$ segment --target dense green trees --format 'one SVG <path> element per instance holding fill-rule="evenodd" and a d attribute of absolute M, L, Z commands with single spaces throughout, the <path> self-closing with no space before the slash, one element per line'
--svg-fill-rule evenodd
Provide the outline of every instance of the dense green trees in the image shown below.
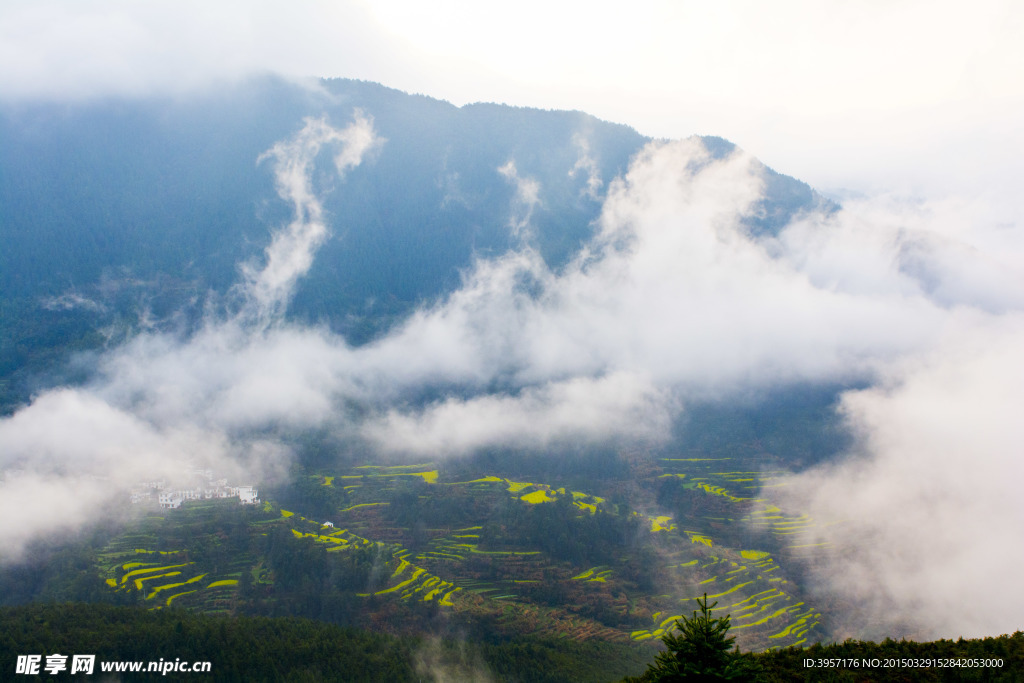
<path fill-rule="evenodd" d="M 100 679 L 99 661 L 210 661 L 209 681 L 380 681 L 463 680 L 458 674 L 473 670 L 482 679 L 541 683 L 601 681 L 642 666 L 643 652 L 631 645 L 523 637 L 513 641 L 473 642 L 457 639 L 402 638 L 297 618 L 228 617 L 204 615 L 177 609 L 155 611 L 106 605 L 52 604 L 0 609 L 0 680 L 16 680 L 15 668 L 18 655 L 96 654 L 95 678 Z M 153 681 L 153 673 L 119 674 L 122 681 Z M 67 672 L 40 677 L 47 680 L 71 680 Z M 170 675 L 162 680 L 192 680 L 203 676 Z"/>

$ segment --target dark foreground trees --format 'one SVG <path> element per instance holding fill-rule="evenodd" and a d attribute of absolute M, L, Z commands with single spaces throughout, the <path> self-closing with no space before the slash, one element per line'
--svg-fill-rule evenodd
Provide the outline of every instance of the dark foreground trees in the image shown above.
<path fill-rule="evenodd" d="M 1024 680 L 1024 632 L 979 639 L 940 640 L 927 642 L 885 640 L 879 643 L 849 640 L 842 643 L 814 644 L 807 648 L 793 647 L 757 653 L 742 653 L 733 648 L 734 638 L 726 637 L 730 626 L 730 617 L 713 618 L 711 612 L 717 603 L 709 605 L 706 596 L 698 601 L 700 612 L 676 622 L 676 630 L 661 638 L 666 648 L 640 677 L 622 679 L 621 683 L 663 683 L 679 681 L 756 681 L 761 683 L 958 683 L 969 681 L 992 683 L 1018 683 Z"/>
<path fill-rule="evenodd" d="M 710 615 L 717 602 L 709 605 L 706 593 L 703 599 L 697 599 L 701 614 L 694 610 L 692 618 L 683 617 L 675 623 L 675 630 L 661 637 L 667 649 L 658 655 L 646 673 L 635 681 L 639 683 L 661 683 L 717 681 L 756 682 L 760 668 L 749 655 L 742 654 L 733 647 L 736 638 L 726 637 L 730 626 L 730 617 L 714 618 Z"/>

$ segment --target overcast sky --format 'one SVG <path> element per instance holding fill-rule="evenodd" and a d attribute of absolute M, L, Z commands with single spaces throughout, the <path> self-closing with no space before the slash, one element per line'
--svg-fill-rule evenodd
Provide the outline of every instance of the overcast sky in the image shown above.
<path fill-rule="evenodd" d="M 512 2 L 373 0 L 278 2 L 120 1 L 5 0 L 0 6 L 0 96 L 74 96 L 178 90 L 264 70 L 291 75 L 361 78 L 463 104 L 476 101 L 583 110 L 654 136 L 676 138 L 698 133 L 726 136 L 772 166 L 823 189 L 922 194 L 1005 192 L 1024 170 L 1024 44 L 1024 5 L 1013 0 L 980 0 L 972 3 L 916 0 L 815 2 L 809 0 L 696 2 L 689 0 L 650 0 L 626 3 L 519 0 Z"/>

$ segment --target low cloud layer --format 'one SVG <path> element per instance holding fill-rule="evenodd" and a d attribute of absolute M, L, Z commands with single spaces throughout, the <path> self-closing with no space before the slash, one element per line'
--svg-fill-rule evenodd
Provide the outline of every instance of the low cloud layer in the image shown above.
<path fill-rule="evenodd" d="M 800 474 L 783 490 L 782 504 L 809 512 L 821 525 L 800 543 L 829 543 L 813 575 L 817 590 L 845 598 L 855 609 L 841 616 L 846 634 L 879 636 L 907 631 L 926 638 L 992 635 L 1020 630 L 1024 596 L 1017 569 L 1024 557 L 1019 541 L 1024 524 L 1024 506 L 1020 505 L 1019 483 L 1024 470 L 1019 456 L 1024 434 L 1019 408 L 1024 404 L 1024 369 L 1020 360 L 1024 342 L 1024 316 L 1016 314 L 997 320 L 965 315 L 960 329 L 944 338 L 933 351 L 895 366 L 877 387 L 844 395 L 841 410 L 858 437 L 858 449 L 841 462 Z"/>
<path fill-rule="evenodd" d="M 382 450 L 433 456 L 439 453 L 461 455 L 480 449 L 514 444 L 522 447 L 541 448 L 583 437 L 592 441 L 613 442 L 620 439 L 663 439 L 670 429 L 674 406 L 666 391 L 657 389 L 648 381 L 633 374 L 622 373 L 598 378 L 578 377 L 527 388 L 516 395 L 484 395 L 465 400 L 449 398 L 414 413 L 392 410 L 363 426 L 362 434 Z"/>
<path fill-rule="evenodd" d="M 859 436 L 859 448 L 838 464 L 798 476 L 788 488 L 788 503 L 840 523 L 823 529 L 821 539 L 849 551 L 815 576 L 818 583 L 867 606 L 866 622 L 877 624 L 887 605 L 897 605 L 903 623 L 960 624 L 979 633 L 1005 630 L 1024 604 L 1011 571 L 1024 557 L 1012 539 L 1023 521 L 1010 488 L 1022 472 L 1014 451 L 1023 437 L 1012 416 L 1020 401 L 1024 287 L 1015 227 L 995 229 L 983 210 L 950 211 L 941 204 L 883 201 L 850 202 L 840 211 L 802 214 L 776 234 L 753 235 L 746 226 L 763 192 L 760 166 L 741 151 L 716 160 L 698 139 L 652 143 L 639 153 L 626 174 L 604 185 L 596 237 L 563 269 L 552 271 L 531 244 L 530 208 L 543 200 L 543 186 L 518 174 L 514 161 L 495 171 L 518 187 L 509 225 L 521 238 L 515 251 L 473 263 L 455 293 L 416 312 L 381 339 L 356 349 L 326 330 L 285 323 L 282 316 L 296 281 L 304 275 L 328 231 L 310 171 L 319 151 L 332 148 L 339 173 L 352 172 L 378 141 L 366 115 L 342 130 L 312 119 L 297 136 L 267 152 L 281 197 L 293 205 L 294 220 L 274 235 L 262 261 L 243 268 L 240 312 L 211 320 L 190 338 L 147 332 L 104 355 L 90 384 L 48 392 L 0 424 L 4 476 L 0 497 L 14 524 L 4 526 L 0 540 L 14 557 L 31 539 L 92 516 L 123 487 L 151 473 L 174 473 L 187 459 L 259 478 L 288 459 L 278 434 L 321 427 L 382 453 L 445 458 L 501 445 L 556 451 L 561 443 L 664 442 L 687 403 L 798 382 L 853 380 L 873 388 L 844 396 L 842 408 Z M 961 612 L 982 586 L 999 599 L 967 619 Z M 61 500 L 50 509 L 37 501 Z M 75 484 L 83 495 L 66 497 Z"/>

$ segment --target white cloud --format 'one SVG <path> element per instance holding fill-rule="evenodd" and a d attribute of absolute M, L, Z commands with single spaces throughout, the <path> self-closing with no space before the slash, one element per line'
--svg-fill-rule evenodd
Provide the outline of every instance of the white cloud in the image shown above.
<path fill-rule="evenodd" d="M 847 200 L 843 211 L 828 217 L 813 215 L 797 219 L 768 246 L 776 256 L 807 276 L 816 288 L 864 297 L 899 296 L 906 298 L 923 297 L 941 307 L 971 306 L 994 312 L 1004 312 L 1024 307 L 1024 278 L 1018 266 L 1021 254 L 1015 251 L 1016 229 L 1001 230 L 1004 234 L 992 234 L 992 220 L 981 203 L 965 210 L 951 202 L 901 201 L 891 197 L 877 197 L 870 200 Z"/>
<path fill-rule="evenodd" d="M 573 143 L 577 147 L 579 155 L 575 164 L 569 172 L 569 177 L 574 178 L 579 174 L 585 175 L 584 187 L 581 191 L 582 194 L 596 200 L 604 183 L 600 176 L 600 172 L 596 160 L 591 157 L 590 145 L 586 136 L 576 133 L 573 138 Z"/>
<path fill-rule="evenodd" d="M 214 5 L 197 1 L 136 3 L 128 0 L 102 0 L 86 3 L 51 0 L 33 1 L 13 0 L 0 8 L 0 98 L 51 97 L 76 99 L 110 95 L 179 94 L 186 91 L 263 72 L 274 72 L 293 77 L 346 76 L 380 79 L 389 72 L 388 62 L 402 49 L 389 43 L 358 3 L 311 2 L 301 7 L 285 7 L 273 2 L 227 0 Z"/>
<path fill-rule="evenodd" d="M 509 225 L 513 236 L 527 241 L 532 237 L 530 226 L 534 209 L 540 204 L 540 185 L 535 179 L 520 176 L 516 167 L 514 160 L 510 160 L 496 170 L 499 174 L 515 187 L 516 193 Z"/>
<path fill-rule="evenodd" d="M 382 450 L 430 456 L 440 453 L 462 455 L 484 448 L 509 446 L 531 448 L 557 447 L 559 443 L 584 441 L 607 443 L 623 439 L 662 440 L 668 435 L 674 410 L 671 398 L 644 378 L 623 373 L 597 378 L 581 377 L 527 388 L 517 395 L 482 395 L 467 399 L 448 398 L 412 414 L 393 409 L 362 426 L 362 434 Z"/>
<path fill-rule="evenodd" d="M 1024 469 L 1019 457 L 1024 431 L 1018 410 L 1024 402 L 1024 317 L 1017 313 L 1000 319 L 961 314 L 957 325 L 930 354 L 897 364 L 883 385 L 843 396 L 842 411 L 859 437 L 858 450 L 841 462 L 804 473 L 791 481 L 784 501 L 810 513 L 821 525 L 804 542 L 830 542 L 833 548 L 811 570 L 820 592 L 842 596 L 855 610 L 835 616 L 849 634 L 883 636 L 900 627 L 923 638 L 994 635 L 1019 630 L 1024 597 L 1017 569 L 1024 560 L 1024 550 L 1017 541 L 1024 526 L 1024 507 L 1020 506 L 1019 485 Z"/>
<path fill-rule="evenodd" d="M 188 425 L 179 430 L 163 431 L 141 420 L 129 412 L 113 406 L 86 392 L 70 389 L 61 389 L 41 395 L 27 408 L 0 423 L 0 441 L 3 445 L 5 465 L 25 466 L 55 474 L 83 469 L 88 472 L 94 467 L 108 475 L 125 476 L 143 478 L 174 453 L 202 454 L 207 449 L 213 454 L 222 449 L 222 444 Z"/>
<path fill-rule="evenodd" d="M 430 357 L 429 372 L 482 382 L 501 373 L 526 383 L 560 377 L 621 371 L 640 373 L 692 391 L 720 391 L 736 384 L 768 384 L 780 380 L 837 378 L 845 373 L 863 373 L 877 357 L 919 347 L 941 323 L 941 312 L 889 266 L 883 274 L 891 283 L 871 275 L 880 291 L 873 297 L 816 283 L 793 258 L 785 259 L 746 235 L 740 221 L 760 194 L 760 181 L 751 158 L 739 153 L 723 161 L 712 160 L 698 140 L 652 144 L 637 159 L 626 177 L 610 184 L 595 243 L 559 275 L 550 272 L 529 247 L 497 260 L 482 262 L 444 306 L 417 314 L 403 329 L 377 346 L 377 352 L 403 357 L 410 368 L 418 357 Z M 828 217 L 816 216 L 818 231 L 831 231 Z M 871 254 L 883 263 L 888 254 Z"/>
<path fill-rule="evenodd" d="M 18 560 L 31 544 L 42 539 L 52 540 L 83 526 L 83 521 L 96 522 L 110 501 L 110 482 L 92 479 L 87 476 L 63 477 L 57 478 L 32 472 L 7 472 L 0 476 L 0 512 L 6 521 L 2 535 L 5 550 L 4 562 Z"/>
<path fill-rule="evenodd" d="M 251 307 L 245 313 L 265 324 L 282 315 L 297 280 L 309 271 L 316 250 L 330 234 L 323 217 L 323 209 L 311 179 L 313 163 L 325 145 L 340 145 L 334 159 L 338 175 L 343 177 L 348 170 L 358 165 L 369 151 L 384 142 L 375 135 L 372 120 L 356 110 L 354 122 L 342 130 L 333 129 L 324 118 L 305 120 L 303 128 L 291 139 L 277 143 L 258 160 L 273 159 L 276 185 L 280 197 L 293 205 L 294 218 L 286 228 L 275 233 L 271 243 L 265 250 L 265 259 L 262 268 L 249 263 L 243 266 L 244 283 L 243 291 Z"/>
<path fill-rule="evenodd" d="M 1020 281 L 1010 269 L 1000 273 L 988 255 L 928 229 L 931 211 L 895 212 L 866 203 L 838 213 L 807 215 L 782 231 L 777 239 L 748 237 L 741 220 L 761 192 L 757 166 L 742 152 L 719 162 L 711 159 L 698 140 L 650 144 L 625 177 L 610 184 L 595 242 L 560 274 L 552 273 L 530 246 L 477 264 L 458 291 L 437 306 L 417 312 L 406 324 L 374 345 L 356 351 L 363 385 L 385 402 L 400 398 L 404 390 L 425 386 L 454 387 L 461 398 L 444 399 L 426 409 L 390 406 L 383 423 L 373 423 L 367 433 L 388 446 L 461 453 L 510 433 L 510 425 L 532 410 L 556 383 L 610 376 L 644 377 L 664 400 L 660 409 L 671 412 L 674 400 L 716 396 L 793 381 L 869 380 L 895 360 L 925 351 L 954 323 L 959 307 L 1006 311 L 1022 302 Z M 520 442 L 544 443 L 562 424 L 552 411 L 517 432 Z M 496 381 L 514 387 L 511 395 L 478 396 Z M 605 436 L 595 423 L 591 439 Z M 950 235 L 967 229 L 944 226 Z"/>

